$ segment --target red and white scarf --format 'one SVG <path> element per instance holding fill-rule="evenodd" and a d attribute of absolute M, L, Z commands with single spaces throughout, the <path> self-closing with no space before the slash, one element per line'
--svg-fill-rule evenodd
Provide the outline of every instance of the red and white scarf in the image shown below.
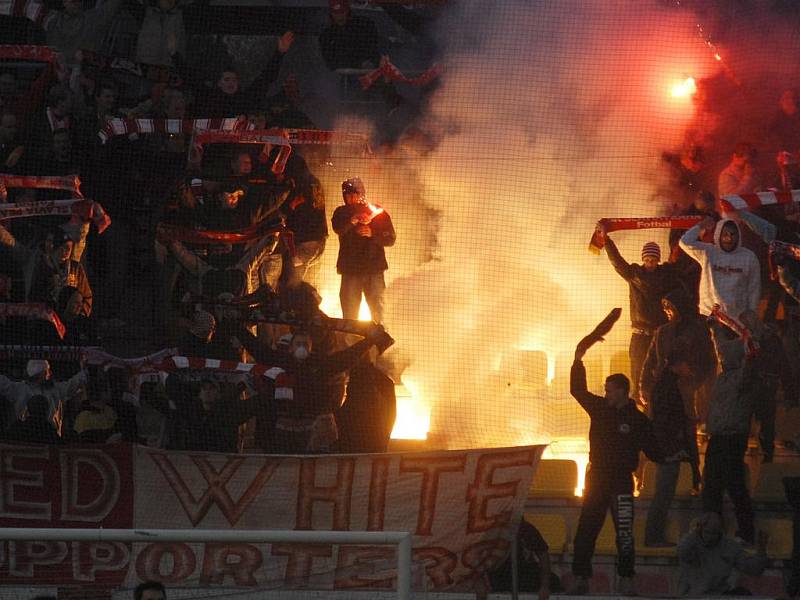
<path fill-rule="evenodd" d="M 77 196 L 82 197 L 80 189 L 80 179 L 78 175 L 56 176 L 26 176 L 6 175 L 0 174 L 0 193 L 4 192 L 8 189 L 20 188 L 29 189 L 49 189 L 70 191 Z"/>
<path fill-rule="evenodd" d="M 438 77 L 441 73 L 441 69 L 439 65 L 435 64 L 417 77 L 411 78 L 404 75 L 391 61 L 387 55 L 381 57 L 379 67 L 359 78 L 359 81 L 363 90 L 367 90 L 373 85 L 382 77 L 387 81 L 396 81 L 408 84 L 414 86 L 422 86 L 426 85 Z"/>
<path fill-rule="evenodd" d="M 731 195 L 721 196 L 720 202 L 723 213 L 733 210 L 751 210 L 772 205 L 786 205 L 800 202 L 800 190 L 792 190 L 787 192 L 762 192 L 747 194 Z"/>
<path fill-rule="evenodd" d="M 34 62 L 43 62 L 57 64 L 58 56 L 57 51 L 47 46 L 25 45 L 0 45 L 0 59 L 9 60 L 18 60 Z M 13 0 L 10 4 L 0 4 L 0 15 L 17 16 L 24 16 L 35 22 L 40 16 L 44 17 L 51 12 L 38 2 L 19 0 Z"/>
<path fill-rule="evenodd" d="M 283 231 L 283 228 L 267 227 L 262 223 L 255 224 L 241 230 L 233 232 L 204 230 L 198 230 L 188 227 L 165 224 L 161 223 L 157 231 L 157 239 L 165 245 L 173 241 L 178 241 L 195 245 L 238 244 L 247 243 Z"/>
<path fill-rule="evenodd" d="M 663 217 L 623 218 L 602 218 L 597 225 L 603 224 L 608 232 L 626 230 L 657 229 L 689 229 L 702 221 L 704 217 L 700 216 L 669 216 Z M 605 236 L 598 227 L 592 235 L 589 246 L 589 250 L 594 253 L 599 253 L 605 245 Z"/>
<path fill-rule="evenodd" d="M 72 222 L 93 222 L 97 228 L 98 233 L 102 234 L 111 223 L 110 217 L 99 203 L 83 198 L 72 199 L 18 203 L 0 204 L 0 220 L 31 217 L 37 216 L 68 215 L 72 216 Z"/>
<path fill-rule="evenodd" d="M 192 133 L 196 131 L 237 131 L 244 128 L 246 124 L 246 120 L 242 118 L 183 119 L 154 119 L 150 118 L 132 119 L 115 118 L 108 121 L 104 127 L 97 133 L 103 143 L 115 136 L 135 134 L 173 134 Z"/>
<path fill-rule="evenodd" d="M 43 303 L 0 303 L 0 318 L 5 317 L 23 317 L 29 319 L 34 319 L 48 321 L 53 325 L 60 338 L 63 339 L 66 332 L 66 328 L 56 312 L 50 307 Z"/>
<path fill-rule="evenodd" d="M 755 356 L 759 350 L 759 344 L 752 336 L 751 331 L 738 321 L 724 312 L 719 305 L 714 305 L 710 314 L 740 337 L 745 347 L 746 356 L 749 358 Z"/>

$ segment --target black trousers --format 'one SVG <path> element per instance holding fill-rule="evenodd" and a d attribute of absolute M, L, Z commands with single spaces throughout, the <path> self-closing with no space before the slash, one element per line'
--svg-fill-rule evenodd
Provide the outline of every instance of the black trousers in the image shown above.
<path fill-rule="evenodd" d="M 754 402 L 754 416 L 759 425 L 759 443 L 765 460 L 771 461 L 774 455 L 775 425 L 779 377 L 770 375 L 763 375 L 755 386 L 756 394 Z"/>
<path fill-rule="evenodd" d="M 793 597 L 800 593 L 800 477 L 784 477 L 783 482 L 786 496 L 793 512 L 793 544 L 791 566 L 791 574 L 787 589 L 787 596 Z"/>
<path fill-rule="evenodd" d="M 631 395 L 634 399 L 638 399 L 639 390 L 639 386 L 642 368 L 652 341 L 653 336 L 650 334 L 632 333 L 629 348 L 629 354 L 631 373 Z"/>
<path fill-rule="evenodd" d="M 702 498 L 704 511 L 722 514 L 723 496 L 726 489 L 733 503 L 738 527 L 738 535 L 750 543 L 754 542 L 754 515 L 751 501 L 747 487 L 744 458 L 747 447 L 748 435 L 711 435 L 706 451 L 705 465 L 703 475 L 704 484 Z"/>
<path fill-rule="evenodd" d="M 582 507 L 574 542 L 574 554 L 572 568 L 573 574 L 577 576 L 589 577 L 593 574 L 591 564 L 597 538 L 602 528 L 607 513 L 610 508 L 615 527 L 618 557 L 617 568 L 618 575 L 622 577 L 634 576 L 635 553 L 633 525 L 634 514 L 632 477 L 630 473 L 613 473 L 590 470 L 586 477 Z"/>

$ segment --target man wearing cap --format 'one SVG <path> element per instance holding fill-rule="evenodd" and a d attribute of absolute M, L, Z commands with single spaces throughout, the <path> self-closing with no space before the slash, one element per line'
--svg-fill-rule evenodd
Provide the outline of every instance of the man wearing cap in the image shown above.
<path fill-rule="evenodd" d="M 397 239 L 390 215 L 383 209 L 369 204 L 366 199 L 365 187 L 361 179 L 356 177 L 342 182 L 342 192 L 345 205 L 336 209 L 332 217 L 332 227 L 339 237 L 340 246 L 337 262 L 337 271 L 342 277 L 340 289 L 340 301 L 344 319 L 357 319 L 363 292 L 369 307 L 373 321 L 381 324 L 383 317 L 383 296 L 385 288 L 384 271 L 388 268 L 384 248 L 393 245 Z"/>
<path fill-rule="evenodd" d="M 667 321 L 661 305 L 661 299 L 672 290 L 681 286 L 679 274 L 674 265 L 667 263 L 659 264 L 661 254 L 659 245 L 651 241 L 643 245 L 641 254 L 642 264 L 628 263 L 622 256 L 602 222 L 598 225 L 605 236 L 606 242 L 605 246 L 607 255 L 616 272 L 629 283 L 630 314 L 632 331 L 629 351 L 633 398 L 639 398 L 639 384 L 642 367 L 656 329 Z"/>
<path fill-rule="evenodd" d="M 26 381 L 14 381 L 0 374 L 0 397 L 5 397 L 8 403 L 5 409 L 7 427 L 16 421 L 24 418 L 27 413 L 28 400 L 32 397 L 38 395 L 44 396 L 48 403 L 48 412 L 47 417 L 56 432 L 61 435 L 63 416 L 64 403 L 72 399 L 81 386 L 87 382 L 85 371 L 82 369 L 67 381 L 61 382 L 53 381 L 50 366 L 48 360 L 29 360 L 26 367 Z"/>

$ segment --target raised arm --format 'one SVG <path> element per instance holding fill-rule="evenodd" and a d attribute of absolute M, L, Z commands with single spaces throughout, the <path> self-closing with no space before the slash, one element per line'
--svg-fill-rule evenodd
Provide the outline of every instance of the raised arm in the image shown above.
<path fill-rule="evenodd" d="M 711 245 L 700 240 L 701 234 L 704 230 L 713 229 L 715 223 L 712 218 L 708 217 L 702 221 L 702 222 L 686 231 L 679 241 L 679 245 L 686 254 L 695 260 L 699 262 Z"/>
<path fill-rule="evenodd" d="M 633 278 L 633 270 L 630 264 L 624 259 L 615 243 L 607 233 L 605 245 L 606 253 L 612 265 L 617 273 L 627 281 Z"/>

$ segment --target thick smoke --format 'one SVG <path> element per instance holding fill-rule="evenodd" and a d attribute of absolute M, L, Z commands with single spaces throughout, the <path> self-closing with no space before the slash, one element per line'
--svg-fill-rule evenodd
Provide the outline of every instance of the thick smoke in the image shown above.
<path fill-rule="evenodd" d="M 669 175 L 660 158 L 663 150 L 680 147 L 696 110 L 690 98 L 672 98 L 670 86 L 688 77 L 710 77 L 721 68 L 695 30 L 695 15 L 654 2 L 532 2 L 520 0 L 481 1 L 453 4 L 439 21 L 446 71 L 421 126 L 441 136 L 435 150 L 423 156 L 398 151 L 375 161 L 349 165 L 350 172 L 361 169 L 371 198 L 387 207 L 394 219 L 399 241 L 389 254 L 387 326 L 399 342 L 391 357 L 403 369 L 403 381 L 432 407 L 431 438 L 449 447 L 522 443 L 565 435 L 585 435 L 586 418 L 568 395 L 566 377 L 575 343 L 614 306 L 624 307 L 623 319 L 602 348 L 593 350 L 589 361 L 594 390 L 609 369 L 613 354 L 625 354 L 629 335 L 627 289 L 604 256 L 590 255 L 586 246 L 598 218 L 667 214 L 672 204 Z M 542 350 L 556 360 L 555 379 L 549 387 L 522 380 L 522 368 L 509 360 L 519 348 Z M 665 233 L 621 233 L 615 237 L 628 260 L 638 261 L 642 242 L 657 239 L 667 257 Z M 331 244 L 323 272 L 332 273 L 336 243 Z M 334 293 L 338 284 L 332 277 L 323 287 Z"/>

